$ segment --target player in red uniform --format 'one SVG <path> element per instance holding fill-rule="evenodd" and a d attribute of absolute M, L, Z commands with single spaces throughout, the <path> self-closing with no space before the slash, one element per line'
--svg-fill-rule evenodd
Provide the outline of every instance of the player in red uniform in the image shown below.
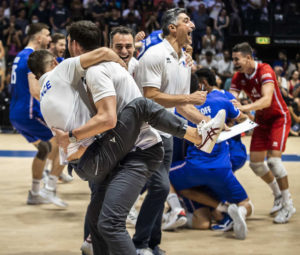
<path fill-rule="evenodd" d="M 230 92 L 237 98 L 242 89 L 253 102 L 246 105 L 241 105 L 237 100 L 233 100 L 233 104 L 239 109 L 246 112 L 253 110 L 256 111 L 255 121 L 260 125 L 253 132 L 250 149 L 250 168 L 269 185 L 273 192 L 275 198 L 273 207 L 270 213 L 273 214 L 279 211 L 274 219 L 274 223 L 287 223 L 296 210 L 293 205 L 289 189 L 287 173 L 281 159 L 282 152 L 284 151 L 291 124 L 291 118 L 287 107 L 281 95 L 276 78 L 275 73 L 269 65 L 264 63 L 257 63 L 252 56 L 252 49 L 249 44 L 245 42 L 234 46 L 232 56 L 235 69 L 237 71 L 233 77 Z M 267 164 L 263 161 L 267 155 Z"/>

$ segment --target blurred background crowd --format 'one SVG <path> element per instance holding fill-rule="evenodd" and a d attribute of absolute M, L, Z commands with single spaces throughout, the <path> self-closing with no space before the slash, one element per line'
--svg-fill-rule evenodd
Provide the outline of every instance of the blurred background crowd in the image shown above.
<path fill-rule="evenodd" d="M 229 90 L 231 79 L 234 73 L 231 57 L 231 46 L 240 41 L 249 41 L 256 50 L 256 59 L 270 64 L 276 72 L 283 96 L 289 106 L 294 122 L 293 135 L 299 135 L 300 105 L 299 101 L 300 95 L 300 82 L 299 78 L 300 66 L 300 53 L 299 49 L 300 39 L 300 0 L 294 0 L 151 0 L 24 0 L 1 0 L 0 9 L 0 132 L 12 130 L 8 117 L 10 94 L 10 79 L 12 62 L 18 53 L 27 43 L 27 33 L 28 27 L 31 23 L 40 22 L 48 24 L 51 29 L 52 34 L 59 33 L 66 35 L 66 28 L 71 22 L 86 19 L 94 21 L 102 32 L 102 46 L 109 46 L 109 33 L 115 27 L 121 25 L 128 26 L 136 32 L 143 31 L 148 35 L 152 32 L 160 29 L 161 19 L 165 11 L 176 6 L 186 8 L 195 26 L 193 33 L 193 58 L 195 62 L 195 70 L 200 67 L 208 67 L 215 71 L 221 88 Z M 271 42 L 269 46 L 253 45 L 254 39 L 262 36 L 270 38 Z"/>

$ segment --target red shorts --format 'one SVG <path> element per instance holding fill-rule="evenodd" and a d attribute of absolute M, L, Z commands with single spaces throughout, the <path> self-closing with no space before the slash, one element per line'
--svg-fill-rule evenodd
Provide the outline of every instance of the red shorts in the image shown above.
<path fill-rule="evenodd" d="M 271 150 L 284 151 L 285 149 L 287 138 L 290 130 L 291 124 L 291 118 L 289 114 L 285 116 L 279 117 L 272 119 L 272 121 L 256 121 L 260 125 L 255 128 L 253 133 L 250 147 L 250 151 L 266 151 Z"/>

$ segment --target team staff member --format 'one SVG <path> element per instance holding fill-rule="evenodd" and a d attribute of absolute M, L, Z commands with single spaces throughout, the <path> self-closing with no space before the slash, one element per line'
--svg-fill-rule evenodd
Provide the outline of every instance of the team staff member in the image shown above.
<path fill-rule="evenodd" d="M 260 125 L 254 129 L 250 147 L 250 166 L 256 175 L 262 178 L 271 188 L 275 197 L 274 206 L 271 211 L 272 214 L 279 210 L 278 214 L 274 219 L 274 223 L 286 223 L 296 211 L 293 205 L 289 189 L 287 173 L 281 159 L 282 153 L 285 149 L 287 139 L 291 125 L 291 118 L 287 107 L 281 95 L 276 78 L 275 74 L 271 67 L 267 64 L 254 62 L 252 49 L 247 42 L 235 45 L 232 51 L 232 56 L 235 70 L 237 71 L 233 77 L 230 92 L 237 98 L 242 89 L 249 96 L 253 103 L 244 105 L 241 105 L 237 100 L 233 100 L 234 105 L 242 111 L 247 111 L 256 110 L 255 121 Z M 267 165 L 263 161 L 267 155 Z"/>

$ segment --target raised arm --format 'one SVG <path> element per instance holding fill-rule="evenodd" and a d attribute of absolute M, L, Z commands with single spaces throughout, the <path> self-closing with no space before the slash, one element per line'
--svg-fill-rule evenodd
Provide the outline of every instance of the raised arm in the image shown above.
<path fill-rule="evenodd" d="M 102 47 L 95 50 L 85 53 L 80 56 L 80 62 L 81 66 L 85 69 L 91 66 L 101 62 L 112 61 L 118 63 L 122 66 L 126 68 L 127 67 L 124 61 L 112 50 L 106 47 Z"/>

